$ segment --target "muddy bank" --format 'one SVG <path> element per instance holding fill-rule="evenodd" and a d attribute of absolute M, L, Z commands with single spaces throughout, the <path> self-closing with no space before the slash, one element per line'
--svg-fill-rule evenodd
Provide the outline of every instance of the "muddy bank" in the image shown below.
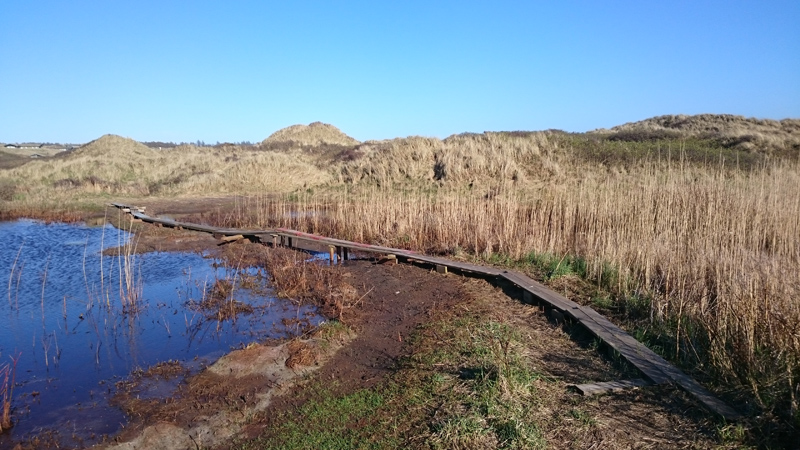
<path fill-rule="evenodd" d="M 118 449 L 161 448 L 225 447 L 233 438 L 252 437 L 268 426 L 270 414 L 261 414 L 268 408 L 284 409 L 302 403 L 308 394 L 296 380 L 305 379 L 314 371 L 318 379 L 334 381 L 341 394 L 376 385 L 396 369 L 397 361 L 409 351 L 406 341 L 417 327 L 442 311 L 456 306 L 463 298 L 457 280 L 416 267 L 379 265 L 367 260 L 348 262 L 343 269 L 359 292 L 360 301 L 337 314 L 343 322 L 333 321 L 324 325 L 307 337 L 274 346 L 256 345 L 230 353 L 199 374 L 185 381 L 168 397 L 140 399 L 142 393 L 138 385 L 128 386 L 115 400 L 132 417 L 127 429 L 116 438 L 117 443 L 99 447 Z"/>
<path fill-rule="evenodd" d="M 244 349 L 231 352 L 197 375 L 180 384 L 170 396 L 141 399 L 140 385 L 132 386 L 120 393 L 114 400 L 131 417 L 127 429 L 115 438 L 116 443 L 97 446 L 106 449 L 165 449 L 206 448 L 218 446 L 232 439 L 253 415 L 267 408 L 275 397 L 286 391 L 295 379 L 308 375 L 329 360 L 351 337 L 349 333 L 332 331 L 324 326 L 311 337 L 274 346 L 256 344 Z"/>

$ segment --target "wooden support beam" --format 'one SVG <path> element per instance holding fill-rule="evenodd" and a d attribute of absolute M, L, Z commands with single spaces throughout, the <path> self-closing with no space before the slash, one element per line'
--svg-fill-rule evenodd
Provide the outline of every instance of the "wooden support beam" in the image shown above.
<path fill-rule="evenodd" d="M 534 302 L 533 295 L 528 291 L 524 289 L 523 290 L 523 303 L 529 304 L 533 304 Z"/>
<path fill-rule="evenodd" d="M 378 260 L 378 264 L 389 264 L 393 265 L 397 264 L 397 256 L 393 254 L 388 254 Z"/>
<path fill-rule="evenodd" d="M 334 265 L 335 261 L 335 257 L 336 247 L 332 245 L 329 245 L 329 251 L 330 265 Z"/>
<path fill-rule="evenodd" d="M 445 265 L 441 265 L 437 264 L 436 267 L 436 271 L 439 273 L 443 274 L 447 274 L 448 272 L 448 267 Z"/>
<path fill-rule="evenodd" d="M 240 234 L 236 235 L 229 235 L 231 236 L 225 235 L 221 236 L 220 241 L 217 245 L 223 245 L 240 240 L 244 239 L 244 236 Z"/>
<path fill-rule="evenodd" d="M 338 264 L 342 264 L 344 259 L 345 259 L 345 247 L 341 246 L 335 246 L 336 250 L 337 262 Z"/>

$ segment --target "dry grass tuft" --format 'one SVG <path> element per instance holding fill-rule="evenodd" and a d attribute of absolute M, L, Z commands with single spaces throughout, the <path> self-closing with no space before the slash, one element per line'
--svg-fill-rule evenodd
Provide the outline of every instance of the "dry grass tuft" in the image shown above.
<path fill-rule="evenodd" d="M 212 320 L 223 321 L 230 319 L 234 319 L 240 314 L 251 314 L 254 310 L 253 306 L 235 299 L 234 296 L 235 292 L 238 287 L 229 279 L 216 280 L 208 289 L 206 293 L 200 301 L 193 304 L 196 309 L 204 312 L 207 318 Z"/>
<path fill-rule="evenodd" d="M 336 267 L 331 267 L 320 261 L 309 261 L 307 255 L 292 250 L 280 248 L 272 249 L 264 247 L 260 265 L 266 268 L 278 296 L 316 305 L 324 316 L 346 322 L 346 311 L 357 303 L 357 291 L 345 278 L 344 273 Z"/>
<path fill-rule="evenodd" d="M 318 354 L 317 348 L 305 341 L 295 339 L 286 345 L 290 356 L 286 359 L 285 366 L 291 369 L 302 366 L 310 366 L 316 361 Z"/>
<path fill-rule="evenodd" d="M 11 417 L 11 404 L 13 397 L 13 391 L 15 384 L 16 367 L 19 359 L 19 355 L 12 358 L 12 363 L 7 363 L 0 366 L 0 408 L 3 408 L 0 412 L 0 433 L 11 428 L 13 424 Z"/>

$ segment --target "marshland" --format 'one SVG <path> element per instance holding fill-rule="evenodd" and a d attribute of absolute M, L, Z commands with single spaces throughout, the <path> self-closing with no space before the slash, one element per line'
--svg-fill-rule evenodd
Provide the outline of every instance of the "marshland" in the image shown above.
<path fill-rule="evenodd" d="M 149 367 L 172 362 L 182 362 L 181 371 L 195 372 L 235 348 L 240 348 L 256 340 L 279 339 L 299 334 L 321 321 L 313 308 L 278 298 L 266 282 L 265 273 L 238 261 L 227 261 L 202 252 L 136 252 L 137 240 L 129 230 L 116 228 L 100 219 L 93 225 L 22 219 L 0 223 L 0 236 L 16 250 L 2 253 L 0 269 L 8 275 L 3 305 L 4 325 L 0 331 L 0 353 L 11 362 L 2 373 L 4 401 L 11 406 L 1 443 L 6 444 L 40 434 L 62 434 L 57 438 L 66 443 L 90 443 L 119 432 L 126 422 L 122 409 L 111 405 L 112 398 L 126 380 Z M 163 394 L 175 386 L 166 379 L 136 394 L 143 397 Z"/>
<path fill-rule="evenodd" d="M 266 320 L 217 320 L 191 310 L 192 301 L 210 294 L 214 281 L 248 277 L 274 280 L 266 289 L 282 290 L 263 265 L 214 268 L 212 260 L 197 254 L 134 253 L 138 231 L 123 219 L 109 220 L 106 204 L 112 201 L 144 205 L 197 222 L 236 228 L 280 227 L 521 270 L 574 301 L 592 305 L 645 344 L 697 379 L 748 417 L 741 423 L 702 422 L 704 440 L 696 446 L 782 446 L 796 438 L 800 427 L 800 195 L 800 120 L 760 120 L 727 115 L 665 116 L 582 134 L 558 131 L 466 133 L 439 139 L 415 136 L 361 143 L 328 124 L 296 125 L 276 132 L 257 145 L 150 147 L 131 139 L 109 134 L 65 154 L 31 160 L 5 155 L 0 177 L 0 227 L 4 245 L 0 273 L 8 276 L 0 356 L 17 378 L 4 389 L 14 430 L 46 425 L 50 393 L 71 378 L 87 379 L 64 366 L 75 364 L 90 370 L 92 389 L 75 389 L 71 402 L 89 403 L 98 384 L 168 360 L 218 356 L 224 350 L 271 338 L 262 328 Z M 510 383 L 498 391 L 481 391 L 474 376 L 448 386 L 468 393 L 443 399 L 426 391 L 420 411 L 379 446 L 464 447 L 509 443 L 528 448 L 561 447 L 555 437 L 566 419 L 541 418 L 516 401 L 531 395 L 532 379 L 552 379 L 554 374 L 537 374 L 512 319 L 483 305 L 492 321 L 443 314 L 435 318 L 455 346 L 468 339 L 506 342 L 503 353 L 486 355 L 497 379 Z M 383 417 L 408 407 L 406 393 L 422 386 L 416 370 L 398 363 L 393 380 L 346 394 L 313 386 L 321 397 L 307 399 L 318 410 L 346 400 L 358 400 L 356 412 Z M 296 429 L 310 428 L 304 417 L 285 409 L 283 424 L 258 433 L 230 438 L 233 447 L 276 446 Z M 209 327 L 215 347 L 160 354 L 161 344 L 191 333 L 193 322 Z M 590 430 L 605 422 L 573 404 L 566 408 L 579 429 Z M 504 408 L 484 410 L 463 399 L 483 395 Z M 355 309 L 371 289 L 356 282 L 348 307 Z M 136 340 L 135 322 L 153 329 L 152 341 Z M 295 302 L 285 310 L 304 317 L 314 311 Z M 425 343 L 429 324 L 416 324 L 417 342 Z M 441 420 L 450 407 L 449 415 L 466 414 L 470 423 Z M 67 349 L 79 331 L 86 335 L 68 358 Z M 448 365 L 459 355 L 437 355 L 433 364 Z M 114 358 L 115 373 L 99 368 L 100 360 Z M 272 295 L 256 289 L 246 301 L 257 302 Z M 349 444 L 360 446 L 376 437 L 354 435 Z M 102 241 L 122 250 L 101 257 Z M 352 423 L 341 424 L 344 435 L 362 418 L 355 413 Z M 497 423 L 498 414 L 504 424 L 515 423 L 515 435 Z M 339 304 L 338 321 L 349 327 Z M 87 218 L 101 223 L 96 228 L 85 225 Z M 298 299 L 303 295 L 295 291 L 283 296 Z M 45 371 L 31 379 L 34 368 Z M 467 404 L 467 412 L 452 405 Z"/>

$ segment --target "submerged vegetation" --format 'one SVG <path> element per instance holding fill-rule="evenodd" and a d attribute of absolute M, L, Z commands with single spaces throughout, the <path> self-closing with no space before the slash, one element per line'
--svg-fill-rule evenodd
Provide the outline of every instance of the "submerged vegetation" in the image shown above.
<path fill-rule="evenodd" d="M 776 415 L 780 421 L 800 428 L 800 274 L 800 124 L 800 120 L 767 121 L 731 116 L 662 116 L 612 129 L 576 134 L 558 131 L 463 134 L 441 139 L 417 137 L 359 143 L 329 125 L 318 124 L 282 130 L 256 146 L 178 147 L 158 151 L 118 136 L 105 136 L 63 157 L 32 161 L 18 167 L 0 171 L 0 216 L 35 215 L 47 211 L 64 214 L 96 207 L 109 199 L 241 195 L 235 210 L 204 218 L 228 226 L 287 227 L 331 236 L 496 263 L 521 265 L 548 281 L 570 273 L 592 282 L 608 293 L 591 301 L 603 307 L 623 311 L 622 318 L 641 331 L 640 336 L 658 340 L 663 353 L 713 384 L 746 411 Z M 469 421 L 445 425 L 477 428 Z"/>
<path fill-rule="evenodd" d="M 11 407 L 16 376 L 16 368 L 20 355 L 11 358 L 11 362 L 0 365 L 0 433 L 12 427 Z"/>

